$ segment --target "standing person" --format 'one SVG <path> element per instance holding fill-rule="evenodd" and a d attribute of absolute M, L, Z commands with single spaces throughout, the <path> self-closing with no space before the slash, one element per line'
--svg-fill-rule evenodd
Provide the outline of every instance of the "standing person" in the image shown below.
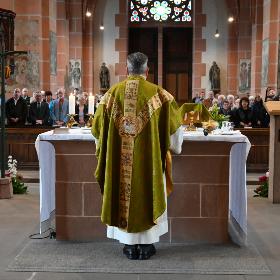
<path fill-rule="evenodd" d="M 253 112 L 255 117 L 255 127 L 261 127 L 261 128 L 265 127 L 269 127 L 270 119 L 270 117 L 263 104 L 263 100 L 261 96 L 260 95 L 256 95 L 254 104 L 252 107 Z"/>
<path fill-rule="evenodd" d="M 49 108 L 48 104 L 45 102 L 43 102 L 42 93 L 40 92 L 35 92 L 34 98 L 35 96 L 35 101 L 30 104 L 29 115 L 29 120 L 32 124 L 33 125 L 49 125 L 49 114 L 50 116 Z"/>
<path fill-rule="evenodd" d="M 166 160 L 170 146 L 176 138 L 178 143 L 175 147 L 179 148 L 176 152 L 180 152 L 182 141 L 182 132 L 176 103 L 172 95 L 160 87 L 147 81 L 148 69 L 147 64 L 148 60 L 147 56 L 141 53 L 132 53 L 127 58 L 127 70 L 128 76 L 126 80 L 111 87 L 102 99 L 96 111 L 92 128 L 92 134 L 97 140 L 98 165 L 95 174 L 103 195 L 103 201 L 101 217 L 102 222 L 107 224 L 107 237 L 116 239 L 125 244 L 122 252 L 130 259 L 149 259 L 156 251 L 153 243 L 158 242 L 161 235 L 165 234 L 168 230 L 166 207 L 166 186 L 165 182 Z"/>
<path fill-rule="evenodd" d="M 75 114 L 76 114 L 75 118 L 76 122 L 77 122 L 82 126 L 86 124 L 89 118 L 88 113 L 88 105 L 86 104 L 86 100 L 84 95 L 79 93 L 77 103 L 75 107 Z"/>
<path fill-rule="evenodd" d="M 222 115 L 228 116 L 229 114 L 229 117 L 231 113 L 231 109 L 229 103 L 229 102 L 228 100 L 224 100 L 222 106 L 219 111 L 219 114 L 224 114 Z"/>
<path fill-rule="evenodd" d="M 27 110 L 27 105 L 23 98 L 21 97 L 21 93 L 19 88 L 16 88 L 13 93 L 13 97 L 7 100 L 6 104 L 6 108 L 7 124 L 11 126 L 24 125 L 26 121 L 27 114 L 28 108 Z"/>
<path fill-rule="evenodd" d="M 67 99 L 65 99 L 64 94 L 65 96 L 65 91 L 63 88 L 59 88 L 57 92 L 57 99 L 53 100 L 50 104 L 50 113 L 53 124 L 61 126 L 65 124 L 68 120 L 68 116 L 67 115 L 69 111 L 69 103 Z"/>
<path fill-rule="evenodd" d="M 29 92 L 27 88 L 23 88 L 22 91 L 22 97 L 25 101 L 28 106 L 30 105 L 30 97 L 28 96 L 28 92 Z"/>
<path fill-rule="evenodd" d="M 192 98 L 192 103 L 199 104 L 197 103 L 201 103 L 200 96 L 200 95 L 197 91 L 195 94 L 195 97 Z"/>
<path fill-rule="evenodd" d="M 42 101 L 45 102 L 49 105 L 51 104 L 49 103 L 51 103 L 53 99 L 52 96 L 52 92 L 50 91 L 45 91 L 45 100 Z"/>

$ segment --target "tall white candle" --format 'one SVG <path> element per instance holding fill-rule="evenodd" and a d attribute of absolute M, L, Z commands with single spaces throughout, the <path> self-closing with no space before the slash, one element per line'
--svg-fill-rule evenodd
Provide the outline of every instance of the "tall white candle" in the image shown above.
<path fill-rule="evenodd" d="M 92 95 L 92 93 L 90 93 L 89 98 L 88 113 L 90 114 L 94 114 L 94 110 L 95 96 Z"/>
<path fill-rule="evenodd" d="M 75 114 L 75 96 L 71 93 L 69 97 L 69 114 Z"/>

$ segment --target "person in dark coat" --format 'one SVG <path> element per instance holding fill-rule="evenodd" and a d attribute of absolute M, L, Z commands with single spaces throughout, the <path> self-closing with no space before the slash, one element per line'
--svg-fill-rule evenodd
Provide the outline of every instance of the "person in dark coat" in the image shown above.
<path fill-rule="evenodd" d="M 249 107 L 249 101 L 248 97 L 242 97 L 240 100 L 240 106 L 238 110 L 237 108 L 236 115 L 237 126 L 241 128 L 252 127 L 255 123 L 255 119 L 253 110 Z"/>
<path fill-rule="evenodd" d="M 78 97 L 78 104 L 76 104 L 75 111 L 76 116 L 75 117 L 76 122 L 80 123 L 79 124 L 79 125 L 84 126 L 87 122 L 89 118 L 88 113 L 88 106 L 86 103 L 86 98 L 83 94 L 79 94 Z"/>
<path fill-rule="evenodd" d="M 219 113 L 220 114 L 222 114 L 226 116 L 230 115 L 231 111 L 230 105 L 228 100 L 224 100 L 222 104 L 222 108 L 220 108 Z"/>
<path fill-rule="evenodd" d="M 49 121 L 50 113 L 48 104 L 42 100 L 42 93 L 40 92 L 35 92 L 34 98 L 35 96 L 35 101 L 30 104 L 29 115 L 29 122 L 30 122 L 34 125 L 49 125 Z"/>
<path fill-rule="evenodd" d="M 255 98 L 255 100 L 254 104 L 252 108 L 255 118 L 255 127 L 269 127 L 270 117 L 263 104 L 263 100 L 262 100 L 261 96 L 257 95 Z"/>
<path fill-rule="evenodd" d="M 24 125 L 26 121 L 27 114 L 28 108 L 27 110 L 27 105 L 25 101 L 21 96 L 21 92 L 19 88 L 16 88 L 13 93 L 13 97 L 7 100 L 5 107 L 6 107 L 6 111 L 7 123 L 10 126 L 17 126 Z"/>

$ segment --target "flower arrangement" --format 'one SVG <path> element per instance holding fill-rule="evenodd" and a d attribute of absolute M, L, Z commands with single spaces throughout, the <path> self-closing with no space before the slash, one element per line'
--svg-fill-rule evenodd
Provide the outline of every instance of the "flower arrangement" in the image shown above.
<path fill-rule="evenodd" d="M 268 197 L 269 178 L 269 172 L 265 172 L 267 173 L 263 176 L 259 177 L 259 180 L 260 186 L 255 189 L 254 192 L 257 193 L 253 196 L 255 197 Z"/>
<path fill-rule="evenodd" d="M 224 114 L 219 114 L 219 108 L 217 104 L 215 104 L 210 108 L 209 109 L 210 117 L 215 121 L 219 123 L 219 126 L 221 126 L 222 122 L 225 121 L 229 121 L 230 116 L 229 118 L 229 116 L 222 115 Z"/>
<path fill-rule="evenodd" d="M 12 157 L 10 154 L 8 157 L 8 171 L 6 174 L 6 176 L 11 177 L 12 181 L 13 191 L 14 194 L 23 194 L 27 193 L 27 186 L 22 182 L 23 178 L 20 174 L 17 173 L 17 160 L 12 158 Z"/>

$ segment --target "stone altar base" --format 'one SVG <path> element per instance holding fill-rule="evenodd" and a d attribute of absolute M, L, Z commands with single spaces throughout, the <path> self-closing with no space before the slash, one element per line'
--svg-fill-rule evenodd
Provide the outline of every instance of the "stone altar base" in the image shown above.
<path fill-rule="evenodd" d="M 229 193 L 229 168 L 230 150 L 234 143 L 226 142 L 214 142 L 184 141 L 182 154 L 173 156 L 173 171 L 174 191 L 168 199 L 169 232 L 161 238 L 162 242 L 174 243 L 178 242 L 213 243 L 225 243 L 230 240 L 228 231 Z M 56 234 L 57 240 L 93 241 L 100 240 L 108 240 L 106 236 L 106 226 L 101 223 L 100 216 L 102 198 L 98 184 L 94 177 L 94 172 L 97 162 L 95 155 L 95 143 L 87 141 L 49 141 L 54 145 L 56 156 Z"/>
<path fill-rule="evenodd" d="M 9 178 L 0 178 L 0 199 L 8 199 L 12 198 L 13 194 L 13 190 L 11 178 L 7 177 Z"/>

